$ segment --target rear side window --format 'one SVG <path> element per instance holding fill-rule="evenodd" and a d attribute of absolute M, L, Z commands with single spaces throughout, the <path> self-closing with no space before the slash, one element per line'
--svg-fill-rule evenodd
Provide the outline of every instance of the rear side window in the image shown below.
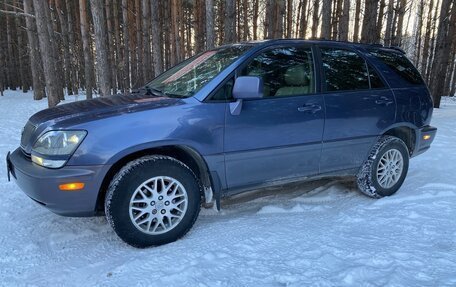
<path fill-rule="evenodd" d="M 365 60 L 353 51 L 335 48 L 321 48 L 321 53 L 325 77 L 326 83 L 326 91 L 341 91 L 362 90 L 370 88 L 369 81 L 369 74 Z"/>
<path fill-rule="evenodd" d="M 407 58 L 404 54 L 397 52 L 393 51 L 377 50 L 369 50 L 370 54 L 374 56 L 381 61 L 386 65 L 398 76 L 407 82 L 412 85 L 422 85 L 423 81 L 419 73 L 413 65 Z"/>

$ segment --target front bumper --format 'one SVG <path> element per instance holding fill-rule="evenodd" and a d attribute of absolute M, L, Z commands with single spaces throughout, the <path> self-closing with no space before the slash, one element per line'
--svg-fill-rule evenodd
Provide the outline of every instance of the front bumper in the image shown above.
<path fill-rule="evenodd" d="M 67 216 L 92 216 L 96 214 L 96 207 L 98 194 L 104 177 L 110 167 L 104 165 L 96 166 L 68 166 L 58 169 L 49 169 L 32 163 L 31 160 L 24 155 L 20 148 L 19 148 L 7 156 L 7 169 L 8 177 L 14 178 L 19 187 L 32 199 L 57 214 Z M 85 185 L 83 189 L 78 191 L 63 191 L 59 189 L 59 185 L 71 182 L 83 182 Z"/>
<path fill-rule="evenodd" d="M 430 147 L 432 143 L 435 138 L 437 132 L 437 128 L 435 127 L 430 126 L 426 126 L 421 128 L 416 131 L 416 143 L 412 157 L 416 156 L 428 150 Z"/>

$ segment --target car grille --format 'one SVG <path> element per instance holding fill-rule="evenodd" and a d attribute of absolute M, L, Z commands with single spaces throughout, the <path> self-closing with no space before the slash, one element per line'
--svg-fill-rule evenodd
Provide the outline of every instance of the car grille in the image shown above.
<path fill-rule="evenodd" d="M 28 121 L 23 130 L 21 138 L 21 146 L 24 150 L 28 144 L 32 136 L 36 129 L 36 126 L 29 122 Z"/>

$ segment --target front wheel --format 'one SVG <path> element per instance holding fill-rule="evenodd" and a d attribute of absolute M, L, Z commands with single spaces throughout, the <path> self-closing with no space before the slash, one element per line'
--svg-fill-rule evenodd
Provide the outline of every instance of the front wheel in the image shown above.
<path fill-rule="evenodd" d="M 105 208 L 107 219 L 118 236 L 127 243 L 133 246 L 142 248 L 150 246 L 165 244 L 176 240 L 186 234 L 193 225 L 200 211 L 201 188 L 195 175 L 185 164 L 171 157 L 159 156 L 147 156 L 131 162 L 121 169 L 113 179 L 108 190 L 105 202 Z"/>
<path fill-rule="evenodd" d="M 357 185 L 361 192 L 371 197 L 378 198 L 394 194 L 401 186 L 407 174 L 409 163 L 409 152 L 407 147 L 401 139 L 391 136 L 382 136 L 376 144 L 372 148 L 368 158 L 364 163 L 357 176 Z"/>

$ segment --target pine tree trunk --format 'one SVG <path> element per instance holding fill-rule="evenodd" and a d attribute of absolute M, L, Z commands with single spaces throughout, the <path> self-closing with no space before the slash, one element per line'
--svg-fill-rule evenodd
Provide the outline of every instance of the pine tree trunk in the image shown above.
<path fill-rule="evenodd" d="M 14 31 L 13 30 L 13 20 L 15 19 L 8 15 L 5 15 L 6 21 L 6 30 L 7 54 L 6 61 L 8 66 L 6 76 L 6 83 L 5 87 L 8 87 L 13 90 L 16 90 L 19 85 L 17 80 L 19 79 L 17 71 L 17 65 L 18 67 L 17 61 L 16 50 L 14 49 L 13 40 Z M 5 0 L 4 5 L 4 10 L 7 11 L 10 9 Z"/>
<path fill-rule="evenodd" d="M 175 22 L 177 21 L 175 13 L 175 4 L 176 6 L 175 0 L 169 0 L 170 7 L 170 20 L 171 18 L 170 29 L 169 38 L 167 42 L 169 42 L 170 51 L 171 55 L 171 65 L 169 66 L 173 66 L 178 63 L 176 46 L 175 39 L 177 37 L 176 30 L 177 23 Z M 197 42 L 197 48 L 199 45 L 199 39 L 195 39 L 196 44 Z M 199 26 L 197 22 L 197 27 Z"/>
<path fill-rule="evenodd" d="M 376 27 L 377 32 L 376 33 L 375 43 L 380 43 L 381 38 L 381 34 L 383 26 L 384 11 L 386 4 L 385 5 L 385 0 L 381 0 L 380 3 L 379 12 Z"/>
<path fill-rule="evenodd" d="M 391 44 L 394 46 L 401 46 L 402 42 L 402 37 L 403 27 L 404 17 L 406 10 L 407 0 L 399 0 L 397 8 L 396 7 L 397 13 L 397 28 L 393 43 Z"/>
<path fill-rule="evenodd" d="M 434 0 L 430 0 L 427 16 L 427 21 L 425 33 L 424 37 L 422 58 L 420 69 L 421 74 L 424 76 L 427 69 L 429 54 L 429 47 L 431 34 L 432 24 L 432 17 L 430 16 L 433 8 Z"/>
<path fill-rule="evenodd" d="M 143 41 L 142 36 L 143 32 L 142 31 L 141 8 L 141 4 L 142 0 L 135 0 L 135 14 L 134 18 L 136 21 L 136 49 L 134 49 L 135 53 L 136 62 L 137 64 L 135 68 L 136 79 L 133 83 L 133 88 L 137 88 L 141 86 L 144 82 L 144 78 L 142 66 L 140 66 L 144 63 L 143 54 Z"/>
<path fill-rule="evenodd" d="M 292 36 L 293 18 L 293 0 L 288 0 L 287 3 L 287 19 L 286 36 L 287 38 L 291 38 Z"/>
<path fill-rule="evenodd" d="M 435 52 L 434 61 L 432 65 L 432 74 L 430 84 L 430 89 L 433 96 L 435 108 L 439 108 L 441 99 L 444 94 L 447 74 L 446 72 L 449 64 L 449 56 L 452 46 L 452 41 L 456 32 L 453 24 L 451 24 L 450 19 L 456 20 L 456 4 L 453 4 L 453 8 L 451 9 L 452 0 L 443 0 L 441 6 Z"/>
<path fill-rule="evenodd" d="M 100 92 L 101 96 L 108 96 L 112 94 L 111 87 L 111 68 L 108 55 L 109 54 L 108 41 L 108 37 L 106 20 L 104 8 L 104 3 L 98 0 L 90 0 L 92 16 L 93 20 L 97 62 L 96 67 L 97 76 L 99 83 Z"/>
<path fill-rule="evenodd" d="M 150 81 L 152 77 L 152 66 L 151 57 L 150 34 L 150 15 L 151 9 L 148 1 L 142 1 L 142 16 L 143 38 L 143 60 L 142 65 L 143 73 L 145 81 L 143 83 Z"/>
<path fill-rule="evenodd" d="M 358 42 L 359 40 L 360 17 L 361 11 L 361 0 L 356 0 L 355 15 L 355 19 L 353 37 L 353 42 Z"/>
<path fill-rule="evenodd" d="M 204 19 L 205 13 L 204 8 L 205 10 L 205 5 L 204 0 L 195 0 L 195 33 L 194 38 L 195 36 L 194 42 L 195 40 L 195 49 L 196 53 L 203 51 L 205 46 L 204 42 L 205 36 L 205 31 L 206 27 Z"/>
<path fill-rule="evenodd" d="M 66 9 L 67 15 L 66 21 L 67 25 L 69 46 L 70 60 L 70 79 L 72 91 L 68 94 L 77 94 L 78 92 L 79 83 L 77 81 L 77 73 L 78 65 L 76 57 L 77 53 L 78 46 L 76 42 L 75 31 L 76 27 L 74 21 L 75 10 L 74 7 L 75 3 L 74 0 L 65 0 Z"/>
<path fill-rule="evenodd" d="M 237 9 L 236 14 L 236 21 L 235 21 L 237 25 L 236 32 L 236 42 L 240 42 L 241 40 L 242 33 L 241 24 L 241 0 L 235 0 L 236 4 L 235 5 L 235 9 Z"/>
<path fill-rule="evenodd" d="M 392 32 L 394 13 L 394 1 L 396 0 L 389 0 L 387 10 L 387 18 L 385 30 L 384 45 L 387 46 L 391 46 L 392 36 Z M 434 0 L 430 0 L 432 1 Z"/>
<path fill-rule="evenodd" d="M 75 6 L 73 12 L 74 10 L 74 36 L 76 45 L 74 50 L 74 56 L 76 64 L 75 70 L 75 77 L 77 77 L 79 87 L 84 87 L 85 79 L 85 75 L 84 54 L 82 36 L 81 29 L 80 12 L 79 1 L 66 0 L 73 2 Z"/>
<path fill-rule="evenodd" d="M 105 0 L 106 22 L 107 31 L 107 35 L 108 51 L 107 50 L 109 63 L 115 64 L 114 40 L 113 21 L 113 0 Z M 110 84 L 113 90 L 113 93 L 116 94 L 117 89 L 115 73 L 114 71 L 115 70 L 111 71 Z"/>
<path fill-rule="evenodd" d="M 445 72 L 446 77 L 444 85 L 444 90 L 443 95 L 448 96 L 450 95 L 452 76 L 456 66 L 455 56 L 456 56 L 454 52 L 454 47 L 450 53 L 449 60 L 447 67 L 446 74 Z M 450 31 L 454 31 L 456 30 L 454 27 L 450 27 Z M 454 46 L 454 38 L 449 40 L 452 42 L 452 46 Z M 450 25 L 454 25 L 453 21 Z"/>
<path fill-rule="evenodd" d="M 55 13 L 55 6 L 53 1 L 49 0 L 49 5 L 50 9 L 46 9 L 47 19 L 51 19 L 48 22 L 48 29 L 51 41 L 53 42 L 52 48 L 53 50 L 52 54 L 55 59 L 56 66 L 54 66 L 55 72 L 59 79 L 59 84 L 63 91 L 65 84 L 65 77 L 64 69 L 63 62 L 60 57 L 59 46 L 59 40 L 57 36 L 58 34 L 57 20 L 56 19 L 57 17 Z M 60 100 L 64 100 L 64 93 L 59 94 Z"/>
<path fill-rule="evenodd" d="M 338 36 L 340 41 L 348 41 L 349 24 L 350 0 L 344 0 L 343 3 L 343 8 L 342 13 L 340 17 L 339 24 L 339 34 Z"/>
<path fill-rule="evenodd" d="M 284 32 L 284 22 L 286 13 L 286 9 L 285 0 L 276 0 L 275 2 L 275 6 L 273 10 L 274 14 L 273 21 L 274 25 L 273 38 L 283 38 Z"/>
<path fill-rule="evenodd" d="M 434 12 L 432 23 L 431 33 L 430 42 L 430 46 L 429 50 L 430 52 L 428 59 L 429 57 L 429 63 L 425 72 L 425 78 L 428 83 L 430 82 L 431 71 L 435 55 L 435 42 L 437 30 L 438 15 L 439 10 L 440 9 L 436 8 L 442 6 L 439 4 L 441 4 L 440 0 L 437 0 L 435 7 Z"/>
<path fill-rule="evenodd" d="M 264 23 L 263 39 L 268 39 L 273 37 L 273 25 L 270 24 L 272 18 L 273 20 L 273 1 L 271 0 L 266 0 L 265 14 Z"/>
<path fill-rule="evenodd" d="M 122 13 L 119 13 L 119 0 L 114 0 L 113 11 L 114 29 L 115 51 L 115 55 L 113 65 L 117 68 L 113 70 L 115 75 L 114 77 L 117 84 L 117 88 L 123 93 L 125 92 L 125 88 L 123 78 L 122 76 L 124 68 L 122 65 L 121 56 L 121 45 L 120 23 L 120 19 L 122 19 Z"/>
<path fill-rule="evenodd" d="M 299 38 L 303 39 L 306 37 L 307 33 L 308 23 L 307 10 L 308 4 L 308 0 L 301 0 L 300 3 L 301 8 L 300 11 L 301 11 L 300 15 L 299 28 Z"/>
<path fill-rule="evenodd" d="M 218 37 L 218 41 L 219 45 L 221 45 L 225 43 L 224 23 L 225 23 L 225 1 L 221 0 L 218 3 L 217 15 Z"/>
<path fill-rule="evenodd" d="M 417 14 L 417 25 L 415 39 L 415 47 L 416 51 L 414 57 L 414 63 L 416 67 L 418 67 L 420 62 L 421 51 L 422 37 L 422 31 L 424 12 L 424 0 L 420 0 L 420 1 Z"/>
<path fill-rule="evenodd" d="M 247 0 L 243 0 L 242 3 L 242 20 L 243 18 L 242 25 L 242 31 L 243 31 L 242 35 L 242 39 L 243 41 L 247 41 L 250 35 L 249 18 L 249 1 Z M 240 6 L 238 9 L 240 10 Z"/>
<path fill-rule="evenodd" d="M 313 9 L 312 28 L 312 38 L 316 38 L 319 24 L 319 4 L 320 0 L 314 0 Z M 357 0 L 359 1 L 361 0 Z"/>
<path fill-rule="evenodd" d="M 362 30 L 361 35 L 361 42 L 368 43 L 375 43 L 376 41 L 377 30 L 376 28 L 377 12 L 378 0 L 366 0 L 364 13 Z"/>
<path fill-rule="evenodd" d="M 89 40 L 89 25 L 87 11 L 87 0 L 79 0 L 80 16 L 80 20 L 81 38 L 83 46 L 84 64 L 84 74 L 86 94 L 86 99 L 92 99 L 92 91 L 94 87 L 94 80 L 92 76 L 93 75 L 92 71 L 92 67 L 93 63 Z"/>
<path fill-rule="evenodd" d="M 36 32 L 36 28 L 35 19 L 29 17 L 25 17 L 27 30 L 28 45 L 30 56 L 30 64 L 32 75 L 33 86 L 34 100 L 42 100 L 45 96 L 44 76 L 40 52 L 39 49 L 39 44 Z M 23 0 L 24 8 L 24 12 L 28 14 L 34 14 L 32 0 Z"/>
<path fill-rule="evenodd" d="M 155 76 L 157 76 L 162 73 L 163 69 L 163 62 L 161 53 L 162 41 L 160 30 L 159 11 L 159 5 L 158 1 L 152 1 L 151 6 L 151 10 L 152 32 L 152 39 L 153 57 L 153 61 Z"/>
<path fill-rule="evenodd" d="M 61 85 L 60 79 L 55 68 L 57 66 L 56 59 L 52 53 L 56 50 L 54 46 L 55 45 L 49 32 L 48 25 L 51 19 L 47 15 L 46 9 L 49 9 L 47 2 L 40 0 L 34 0 L 34 5 L 36 20 L 39 42 L 45 76 L 46 88 L 49 107 L 55 107 L 63 96 L 63 89 Z"/>
<path fill-rule="evenodd" d="M 259 9 L 259 0 L 254 0 L 253 5 L 253 39 L 256 40 L 258 39 L 258 27 Z"/>
<path fill-rule="evenodd" d="M 454 66 L 453 67 L 453 73 L 452 78 L 450 84 L 450 89 L 449 96 L 452 97 L 456 96 L 456 65 Z M 456 39 L 453 39 L 454 43 L 453 53 L 454 57 L 454 61 L 456 61 Z"/>
<path fill-rule="evenodd" d="M 185 21 L 186 21 L 185 25 L 186 43 L 186 58 L 190 57 L 193 53 L 192 40 L 192 34 L 193 36 L 192 29 L 192 19 L 191 15 L 192 15 L 191 9 L 187 6 L 186 13 L 186 17 Z M 216 37 L 222 34 L 218 29 L 219 33 L 215 33 L 215 30 L 214 33 L 214 46 L 218 40 L 220 44 L 219 38 Z M 216 20 L 218 20 L 218 16 L 217 19 L 215 16 L 218 11 L 214 11 L 214 25 L 217 25 L 218 21 L 216 23 Z M 214 26 L 214 30 L 216 29 Z"/>
<path fill-rule="evenodd" d="M 27 78 L 27 74 L 26 63 L 25 59 L 27 54 L 29 54 L 24 51 L 24 43 L 23 34 L 21 26 L 21 18 L 17 17 L 16 16 L 14 20 L 15 25 L 17 41 L 17 47 L 19 67 L 20 85 L 22 89 L 23 92 L 26 93 L 30 87 Z M 13 1 L 14 11 L 18 12 L 16 0 Z M 29 61 L 28 58 L 27 61 Z"/>
<path fill-rule="evenodd" d="M 122 34 L 123 38 L 122 55 L 122 71 L 123 83 L 124 89 L 129 89 L 131 84 L 130 79 L 130 51 L 129 47 L 130 43 L 129 38 L 129 22 L 128 11 L 129 7 L 128 4 L 128 0 L 121 0 L 122 8 Z M 155 1 L 151 1 L 154 3 Z"/>
<path fill-rule="evenodd" d="M 236 16 L 235 1 L 231 0 L 225 0 L 225 12 L 224 35 L 224 42 L 227 43 L 234 43 L 236 40 Z"/>
<path fill-rule="evenodd" d="M 181 61 L 185 59 L 185 53 L 186 45 L 185 38 L 186 34 L 185 27 L 186 23 L 185 22 L 185 15 L 184 0 L 180 0 L 178 1 L 179 5 L 178 8 L 179 28 L 179 33 L 180 41 L 179 52 Z M 205 46 L 205 39 L 202 40 L 203 50 Z M 206 34 L 205 25 L 205 23 L 203 23 L 203 29 L 205 34 Z M 205 0 L 204 3 L 204 9 L 203 13 L 205 16 Z"/>
<path fill-rule="evenodd" d="M 172 52 L 173 55 L 172 60 L 173 58 L 172 63 L 173 66 L 177 64 L 181 61 L 180 57 L 181 53 L 180 54 L 181 45 L 180 34 L 179 27 L 180 29 L 179 9 L 179 5 L 178 0 L 171 0 L 171 30 Z M 201 45 L 201 41 L 202 40 L 198 39 L 199 45 L 197 46 Z M 201 51 L 203 49 L 204 45 L 201 47 Z"/>
<path fill-rule="evenodd" d="M 71 64 L 69 46 L 68 33 L 67 24 L 67 20 L 65 16 L 65 12 L 64 7 L 61 0 L 55 0 L 56 13 L 58 17 L 60 23 L 61 31 L 62 47 L 63 53 L 64 71 L 65 87 L 67 88 L 67 92 L 70 96 L 73 90 L 70 76 Z"/>
<path fill-rule="evenodd" d="M 210 49 L 214 48 L 215 44 L 214 17 L 214 0 L 206 0 L 205 6 L 206 8 L 206 49 Z"/>
<path fill-rule="evenodd" d="M 341 17 L 343 13 L 343 0 L 337 0 L 334 5 L 335 8 L 332 17 L 332 23 L 331 27 L 332 31 L 332 38 L 333 40 L 337 40 L 338 39 L 340 22 L 341 21 Z"/>

